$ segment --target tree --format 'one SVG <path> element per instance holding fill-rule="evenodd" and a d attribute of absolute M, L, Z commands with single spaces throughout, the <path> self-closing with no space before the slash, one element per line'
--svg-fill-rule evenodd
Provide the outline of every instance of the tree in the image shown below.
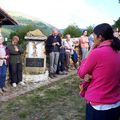
<path fill-rule="evenodd" d="M 20 39 L 24 39 L 25 36 L 27 32 L 31 31 L 36 29 L 37 28 L 31 25 L 26 25 L 28 26 L 23 26 L 14 32 L 13 31 L 10 35 L 10 39 L 11 38 L 15 35 L 19 36 Z"/>
<path fill-rule="evenodd" d="M 70 25 L 64 30 L 63 34 L 65 38 L 66 33 L 67 34 L 70 34 L 72 38 L 73 37 L 80 37 L 82 33 L 78 26 L 76 25 Z"/>
<path fill-rule="evenodd" d="M 87 29 L 88 37 L 93 31 L 93 26 L 89 25 L 91 26 L 87 27 Z"/>
<path fill-rule="evenodd" d="M 120 16 L 117 21 L 114 21 L 114 23 L 112 27 L 114 28 L 112 29 L 117 28 L 120 30 Z"/>
<path fill-rule="evenodd" d="M 37 28 L 31 25 L 26 25 L 28 26 L 23 26 L 14 32 L 13 31 L 10 35 L 10 39 L 14 36 L 16 35 L 19 36 L 20 40 L 20 43 L 23 48 L 25 48 L 27 43 L 24 39 L 25 36 L 27 32 L 31 31 L 36 29 Z M 9 42 L 11 41 L 7 41 Z M 10 43 L 8 43 L 8 44 L 9 44 Z"/>

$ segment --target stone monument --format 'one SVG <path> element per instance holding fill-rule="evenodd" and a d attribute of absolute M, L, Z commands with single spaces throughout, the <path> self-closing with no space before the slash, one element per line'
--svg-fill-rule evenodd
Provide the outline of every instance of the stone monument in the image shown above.
<path fill-rule="evenodd" d="M 25 37 L 26 41 L 27 40 L 26 52 L 25 57 L 25 74 L 37 74 L 44 73 L 46 69 L 46 62 L 45 47 L 45 40 L 48 38 L 38 29 L 36 29 L 36 30 L 28 32 L 26 36 Z"/>

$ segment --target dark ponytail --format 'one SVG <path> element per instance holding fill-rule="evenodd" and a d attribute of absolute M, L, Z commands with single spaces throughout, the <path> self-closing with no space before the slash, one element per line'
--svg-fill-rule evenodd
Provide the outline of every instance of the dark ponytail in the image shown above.
<path fill-rule="evenodd" d="M 114 37 L 113 36 L 111 47 L 114 49 L 112 50 L 119 51 L 120 49 L 120 40 L 118 38 Z"/>

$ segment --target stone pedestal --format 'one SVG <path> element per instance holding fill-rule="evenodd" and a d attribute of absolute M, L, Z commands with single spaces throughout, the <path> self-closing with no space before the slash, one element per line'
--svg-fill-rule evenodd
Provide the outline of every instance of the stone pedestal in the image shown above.
<path fill-rule="evenodd" d="M 25 60 L 25 74 L 38 74 L 42 73 L 41 74 L 45 72 L 46 68 L 46 62 L 45 47 L 45 43 L 46 37 L 25 37 L 25 38 L 28 42 L 26 49 Z"/>

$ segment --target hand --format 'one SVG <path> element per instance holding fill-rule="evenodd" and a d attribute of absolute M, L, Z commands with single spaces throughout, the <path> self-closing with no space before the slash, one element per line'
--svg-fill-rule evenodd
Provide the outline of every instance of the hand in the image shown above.
<path fill-rule="evenodd" d="M 61 46 L 60 48 L 65 48 L 65 46 Z"/>
<path fill-rule="evenodd" d="M 14 46 L 16 52 L 20 51 L 19 50 L 17 46 Z"/>
<path fill-rule="evenodd" d="M 90 82 L 90 81 L 92 78 L 92 76 L 88 74 L 86 74 L 84 78 L 84 81 L 89 82 Z"/>
<path fill-rule="evenodd" d="M 60 45 L 58 41 L 56 44 L 59 45 Z"/>
<path fill-rule="evenodd" d="M 52 43 L 53 46 L 57 45 L 55 44 L 57 43 Z"/>
<path fill-rule="evenodd" d="M 4 58 L 6 59 L 10 57 L 8 56 L 7 54 Z"/>

